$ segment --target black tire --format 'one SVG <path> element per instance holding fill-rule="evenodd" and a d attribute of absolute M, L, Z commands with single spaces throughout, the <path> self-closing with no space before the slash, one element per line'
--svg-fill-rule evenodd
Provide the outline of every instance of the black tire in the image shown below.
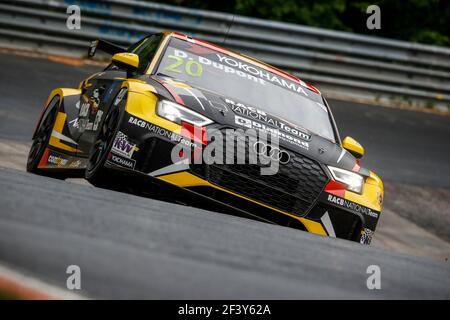
<path fill-rule="evenodd" d="M 124 113 L 127 91 L 128 90 L 124 88 L 119 91 L 107 113 L 95 140 L 95 142 L 89 153 L 89 159 L 87 167 L 85 171 L 85 178 L 92 184 L 97 187 L 121 191 L 120 175 L 104 166 L 113 143 Z"/>
<path fill-rule="evenodd" d="M 40 162 L 48 145 L 57 115 L 60 102 L 60 96 L 55 96 L 49 103 L 33 138 L 32 143 L 28 156 L 26 170 L 31 173 L 47 176 L 59 179 L 63 179 L 66 178 L 61 172 L 57 172 L 52 170 L 44 170 L 37 168 Z"/>

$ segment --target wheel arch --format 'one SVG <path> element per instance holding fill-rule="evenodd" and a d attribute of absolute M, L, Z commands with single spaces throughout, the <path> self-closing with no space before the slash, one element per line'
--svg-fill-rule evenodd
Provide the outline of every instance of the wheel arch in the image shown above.
<path fill-rule="evenodd" d="M 61 97 L 60 98 L 59 105 L 59 109 L 63 103 L 64 97 L 77 95 L 81 95 L 81 89 L 67 88 L 57 88 L 53 90 L 52 90 L 47 99 L 42 109 L 39 119 L 36 124 L 32 137 L 34 139 L 38 128 L 46 112 L 48 107 L 51 100 L 57 96 Z"/>

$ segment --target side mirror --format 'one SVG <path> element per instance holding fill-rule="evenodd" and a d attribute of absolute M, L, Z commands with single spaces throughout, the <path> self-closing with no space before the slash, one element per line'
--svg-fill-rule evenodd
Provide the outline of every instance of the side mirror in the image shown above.
<path fill-rule="evenodd" d="M 351 137 L 347 136 L 342 142 L 342 147 L 348 151 L 354 156 L 358 159 L 362 158 L 364 154 L 364 149 L 361 144 L 359 144 L 356 140 Z"/>
<path fill-rule="evenodd" d="M 113 55 L 112 60 L 113 63 L 119 67 L 125 69 L 127 72 L 128 76 L 130 76 L 132 72 L 136 71 L 139 65 L 139 58 L 137 54 L 124 52 L 122 53 L 118 53 Z"/>

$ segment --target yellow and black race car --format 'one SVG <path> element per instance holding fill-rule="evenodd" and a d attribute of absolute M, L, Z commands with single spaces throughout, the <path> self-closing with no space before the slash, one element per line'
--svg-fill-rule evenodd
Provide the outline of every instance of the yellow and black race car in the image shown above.
<path fill-rule="evenodd" d="M 254 59 L 179 33 L 167 32 L 150 35 L 126 49 L 101 39 L 94 41 L 89 49 L 89 57 L 99 50 L 112 55 L 112 62 L 102 71 L 81 82 L 78 88 L 58 88 L 51 92 L 35 131 L 27 165 L 27 171 L 59 178 L 64 178 L 82 175 L 95 186 L 115 189 L 124 184 L 138 192 L 147 187 L 137 181 L 151 181 L 148 194 L 164 189 L 173 199 L 183 194 L 201 204 L 205 203 L 252 217 L 263 221 L 296 228 L 317 234 L 347 239 L 368 244 L 371 240 L 380 215 L 384 194 L 382 180 L 375 174 L 359 165 L 364 152 L 363 147 L 350 137 L 341 140 L 328 103 L 316 88 L 287 73 Z"/>

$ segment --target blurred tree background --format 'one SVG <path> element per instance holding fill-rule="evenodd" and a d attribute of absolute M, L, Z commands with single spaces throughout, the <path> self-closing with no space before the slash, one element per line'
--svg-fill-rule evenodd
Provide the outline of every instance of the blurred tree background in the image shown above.
<path fill-rule="evenodd" d="M 450 0 L 387 0 L 373 1 L 347 0 L 234 0 L 217 1 L 199 0 L 155 0 L 158 2 L 180 6 L 233 13 L 247 16 L 311 26 L 371 35 L 409 41 L 450 47 Z M 367 6 L 377 4 L 381 10 L 381 30 L 369 30 L 366 26 L 366 21 L 369 16 L 366 12 Z"/>

